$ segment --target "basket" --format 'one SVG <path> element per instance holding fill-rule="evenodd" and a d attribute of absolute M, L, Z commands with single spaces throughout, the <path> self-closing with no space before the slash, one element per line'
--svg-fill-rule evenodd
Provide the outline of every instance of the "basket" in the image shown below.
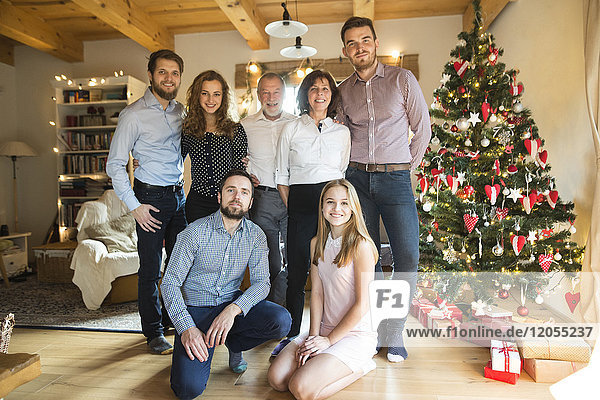
<path fill-rule="evenodd" d="M 46 245 L 33 247 L 36 263 L 38 281 L 46 283 L 70 283 L 73 277 L 74 271 L 70 269 L 71 259 L 78 242 L 67 241 L 69 242 L 63 242 L 51 243 Z"/>

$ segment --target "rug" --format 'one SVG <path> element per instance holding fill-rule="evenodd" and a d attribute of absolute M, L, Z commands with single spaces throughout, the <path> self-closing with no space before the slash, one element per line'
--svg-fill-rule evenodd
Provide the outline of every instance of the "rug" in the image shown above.
<path fill-rule="evenodd" d="M 82 299 L 80 290 L 72 283 L 46 283 L 38 282 L 36 275 L 27 275 L 25 281 L 19 282 L 12 281 L 8 289 L 1 283 L 0 290 L 0 319 L 9 313 L 15 314 L 15 322 L 17 327 L 27 327 L 82 330 L 126 332 L 141 332 L 141 326 L 138 311 L 137 302 L 133 302 L 103 306 L 98 310 L 90 310 L 85 307 Z"/>

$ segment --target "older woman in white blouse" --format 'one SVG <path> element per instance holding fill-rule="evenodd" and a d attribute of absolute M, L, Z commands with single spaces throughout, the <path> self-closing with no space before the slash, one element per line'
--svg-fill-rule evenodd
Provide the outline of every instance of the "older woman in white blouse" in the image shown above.
<path fill-rule="evenodd" d="M 276 158 L 276 183 L 281 196 L 288 209 L 288 286 L 286 294 L 286 306 L 292 317 L 292 325 L 287 338 L 291 338 L 299 334 L 304 302 L 304 292 L 310 261 L 309 247 L 311 238 L 316 234 L 317 229 L 319 196 L 322 189 L 328 181 L 343 178 L 349 161 L 351 140 L 349 128 L 333 121 L 340 99 L 334 78 L 327 71 L 315 70 L 305 77 L 299 89 L 297 100 L 301 117 L 286 124 L 283 129 L 278 144 L 278 150 Z"/>

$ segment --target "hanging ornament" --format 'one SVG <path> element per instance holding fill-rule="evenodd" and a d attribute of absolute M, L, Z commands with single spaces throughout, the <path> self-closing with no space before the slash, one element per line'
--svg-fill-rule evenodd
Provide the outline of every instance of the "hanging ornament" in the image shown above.
<path fill-rule="evenodd" d="M 502 193 L 504 196 L 508 196 L 508 195 L 510 192 L 510 190 L 506 187 L 505 187 L 502 192 Z"/>
<path fill-rule="evenodd" d="M 464 222 L 467 229 L 470 234 L 473 230 L 479 218 L 473 211 L 470 215 L 467 213 L 463 215 Z"/>
<path fill-rule="evenodd" d="M 462 117 L 458 119 L 456 123 L 457 128 L 461 131 L 466 131 L 469 127 L 469 122 L 466 117 Z"/>
<path fill-rule="evenodd" d="M 562 255 L 560 253 L 558 249 L 556 253 L 554 256 L 554 260 L 559 261 L 562 259 Z"/>
<path fill-rule="evenodd" d="M 541 294 L 538 294 L 535 299 L 535 303 L 539 305 L 541 305 L 544 301 L 544 300 Z"/>
<path fill-rule="evenodd" d="M 469 197 L 475 193 L 473 186 L 469 185 L 468 185 L 463 188 L 465 189 L 463 189 L 466 196 Z"/>
<path fill-rule="evenodd" d="M 548 154 L 546 150 L 542 150 L 541 152 L 540 150 L 536 156 L 535 162 L 543 169 L 545 169 L 547 162 Z"/>
<path fill-rule="evenodd" d="M 453 124 L 451 128 L 451 132 L 452 132 L 456 133 L 458 130 L 458 129 L 457 125 Z"/>
<path fill-rule="evenodd" d="M 517 84 L 512 84 L 514 83 L 509 84 L 509 86 L 510 94 L 513 96 L 517 96 L 523 93 L 524 89 L 524 87 L 522 83 L 520 82 Z"/>
<path fill-rule="evenodd" d="M 501 188 L 499 184 L 496 184 L 492 186 L 490 185 L 485 185 L 485 192 L 487 196 L 490 201 L 491 205 L 494 205 L 500 192 Z"/>
<path fill-rule="evenodd" d="M 527 307 L 523 306 L 519 306 L 517 309 L 517 312 L 520 316 L 525 317 L 529 314 L 529 311 Z"/>
<path fill-rule="evenodd" d="M 487 95 L 481 107 L 483 119 L 484 123 L 485 122 L 487 121 L 491 110 L 491 106 L 487 101 Z"/>
<path fill-rule="evenodd" d="M 434 239 L 431 233 L 431 231 L 426 238 L 427 242 L 431 243 L 431 241 L 432 243 Z"/>
<path fill-rule="evenodd" d="M 489 121 L 493 123 L 494 123 L 497 121 L 497 117 L 496 114 L 491 114 L 489 118 Z"/>
<path fill-rule="evenodd" d="M 519 219 L 515 218 L 515 223 L 513 227 L 515 231 L 519 232 L 521 228 L 520 226 L 520 222 Z"/>
<path fill-rule="evenodd" d="M 466 92 L 466 88 L 465 87 L 461 85 L 461 86 L 458 87 L 458 90 L 460 94 L 464 94 Z"/>
<path fill-rule="evenodd" d="M 509 209 L 507 208 L 502 208 L 498 207 L 495 211 L 496 216 L 499 221 L 503 220 L 508 215 Z"/>
<path fill-rule="evenodd" d="M 472 124 L 473 128 L 478 122 L 481 122 L 481 120 L 479 117 L 479 113 L 476 113 L 470 112 L 470 117 L 468 120 L 469 123 Z"/>
<path fill-rule="evenodd" d="M 462 253 L 466 253 L 465 241 L 463 239 L 461 250 Z"/>
<path fill-rule="evenodd" d="M 442 127 L 444 130 L 448 130 L 450 127 L 449 123 L 448 122 L 444 122 L 442 126 Z"/>
<path fill-rule="evenodd" d="M 496 245 L 492 248 L 492 252 L 495 256 L 499 257 L 503 255 L 504 251 L 504 249 L 500 243 L 499 240 Z"/>
<path fill-rule="evenodd" d="M 510 237 L 510 241 L 512 245 L 515 255 L 518 256 L 522 250 L 526 242 L 526 240 L 525 236 L 519 235 L 511 235 Z"/>
<path fill-rule="evenodd" d="M 425 203 L 424 203 L 422 207 L 424 212 L 430 212 L 432 208 L 432 203 L 428 201 Z"/>
<path fill-rule="evenodd" d="M 447 174 L 446 179 L 448 186 L 451 190 L 452 194 L 456 194 L 458 188 L 459 182 L 457 177 L 455 176 L 448 175 Z"/>
<path fill-rule="evenodd" d="M 464 144 L 466 147 L 470 147 L 472 144 L 471 140 L 469 139 L 471 138 L 467 138 L 464 143 Z"/>
<path fill-rule="evenodd" d="M 566 293 L 565 294 L 565 299 L 570 310 L 573 313 L 580 300 L 580 294 L 579 292 L 575 293 L 568 292 Z"/>
<path fill-rule="evenodd" d="M 512 164 L 508 166 L 507 170 L 510 175 L 514 174 L 519 171 L 518 170 L 516 166 L 517 165 Z"/>
<path fill-rule="evenodd" d="M 435 146 L 439 145 L 440 143 L 439 137 L 435 136 L 431 139 L 431 144 Z"/>
<path fill-rule="evenodd" d="M 460 61 L 454 62 L 453 66 L 457 73 L 462 79 L 469 65 L 469 61 L 466 60 L 461 62 Z"/>
<path fill-rule="evenodd" d="M 540 254 L 538 258 L 540 266 L 545 273 L 547 273 L 549 269 L 553 259 L 553 256 L 550 254 Z"/>
<path fill-rule="evenodd" d="M 546 198 L 548 203 L 552 209 L 554 209 L 556 205 L 558 198 L 558 192 L 554 190 L 550 190 L 546 195 Z"/>
<path fill-rule="evenodd" d="M 490 140 L 486 137 L 484 137 L 481 141 L 480 143 L 482 147 L 488 147 L 490 143 Z"/>
<path fill-rule="evenodd" d="M 575 234 L 577 230 L 576 229 L 572 223 L 569 229 L 569 231 L 571 234 Z"/>
<path fill-rule="evenodd" d="M 530 196 L 525 196 L 520 199 L 520 201 L 526 213 L 526 214 L 530 214 L 534 205 L 536 204 L 537 198 L 537 191 L 533 190 L 532 191 L 529 195 Z"/>
<path fill-rule="evenodd" d="M 489 49 L 490 53 L 488 56 L 488 60 L 491 66 L 492 64 L 492 66 L 496 65 L 496 63 L 498 59 L 498 54 L 499 50 L 497 48 L 493 48 L 490 44 Z"/>
<path fill-rule="evenodd" d="M 509 293 L 508 290 L 504 289 L 502 289 L 498 291 L 498 297 L 501 299 L 507 299 L 509 297 Z"/>
<path fill-rule="evenodd" d="M 527 140 L 524 140 L 524 144 L 530 156 L 535 160 L 538 152 L 540 149 L 542 145 L 541 139 L 537 139 L 533 140 L 529 139 L 525 139 Z"/>
<path fill-rule="evenodd" d="M 524 107 L 523 106 L 521 102 L 517 101 L 518 102 L 514 103 L 512 108 L 513 112 L 517 113 L 521 113 L 522 112 Z"/>

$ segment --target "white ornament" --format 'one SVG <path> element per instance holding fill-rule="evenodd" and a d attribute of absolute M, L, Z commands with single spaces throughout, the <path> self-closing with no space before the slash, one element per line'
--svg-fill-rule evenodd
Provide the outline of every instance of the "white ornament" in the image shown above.
<path fill-rule="evenodd" d="M 504 109 L 505 109 L 503 105 L 500 105 L 499 108 L 500 111 L 504 111 Z"/>
<path fill-rule="evenodd" d="M 431 233 L 429 235 L 428 233 L 427 239 L 426 237 L 427 242 L 432 242 L 434 239 Z"/>
<path fill-rule="evenodd" d="M 457 179 L 456 179 L 459 183 L 459 185 L 463 185 L 466 178 L 465 177 L 466 173 L 464 172 L 458 172 L 457 175 Z"/>
<path fill-rule="evenodd" d="M 492 248 L 492 252 L 495 256 L 499 257 L 503 255 L 504 249 L 499 243 Z"/>
<path fill-rule="evenodd" d="M 522 112 L 524 107 L 523 107 L 522 103 L 518 102 L 517 101 L 514 105 L 513 103 L 513 112 L 517 113 L 521 113 Z"/>
<path fill-rule="evenodd" d="M 542 294 L 538 294 L 535 299 L 536 304 L 540 305 L 541 304 L 545 301 L 544 300 L 542 296 L 540 295 Z"/>
<path fill-rule="evenodd" d="M 574 226 L 575 225 L 571 225 L 570 229 L 569 227 L 569 231 L 571 234 L 575 234 L 577 230 L 576 229 Z"/>
<path fill-rule="evenodd" d="M 440 81 L 442 85 L 444 85 L 448 82 L 451 77 L 449 74 L 443 74 L 442 79 Z"/>
<path fill-rule="evenodd" d="M 537 239 L 536 231 L 530 230 L 528 235 L 527 240 L 528 241 L 533 245 L 534 243 Z"/>
<path fill-rule="evenodd" d="M 477 122 L 481 122 L 481 120 L 479 117 L 479 115 L 481 114 L 477 113 L 470 112 L 470 117 L 467 121 L 473 125 L 471 126 L 475 126 Z"/>
<path fill-rule="evenodd" d="M 488 221 L 485 221 L 484 224 L 485 227 L 488 227 L 490 225 Z"/>
<path fill-rule="evenodd" d="M 468 129 L 469 127 L 469 122 L 466 118 L 462 117 L 463 118 L 459 118 L 456 123 L 457 127 L 460 131 L 464 131 Z"/>
<path fill-rule="evenodd" d="M 435 136 L 431 139 L 431 144 L 435 146 L 439 145 L 440 143 L 439 137 Z"/>
<path fill-rule="evenodd" d="M 560 261 L 562 258 L 562 254 L 561 256 L 560 252 L 557 252 L 554 256 L 554 258 L 556 261 Z"/>
<path fill-rule="evenodd" d="M 502 194 L 505 196 L 509 196 L 507 195 L 511 192 L 510 191 L 509 189 L 505 187 L 502 192 Z"/>
<path fill-rule="evenodd" d="M 490 143 L 490 140 L 488 138 L 484 137 L 481 141 L 481 143 L 480 141 L 481 146 L 486 147 L 488 147 Z"/>
<path fill-rule="evenodd" d="M 489 116 L 489 121 L 493 123 L 497 121 L 497 116 L 495 114 L 491 114 L 490 118 Z"/>
<path fill-rule="evenodd" d="M 518 200 L 524 196 L 521 194 L 521 190 L 516 188 L 512 188 L 514 189 L 509 189 L 510 191 L 510 195 L 508 196 L 507 197 L 513 200 L 514 203 L 517 203 Z"/>
<path fill-rule="evenodd" d="M 531 135 L 529 131 L 525 131 L 525 133 L 524 131 L 522 137 L 525 139 L 529 138 Z"/>
<path fill-rule="evenodd" d="M 471 140 L 468 137 L 465 141 L 465 143 L 464 143 L 466 147 L 470 147 L 472 144 Z"/>
<path fill-rule="evenodd" d="M 431 211 L 432 207 L 432 203 L 428 202 L 427 201 L 424 205 L 423 203 L 423 211 L 427 212 Z"/>

